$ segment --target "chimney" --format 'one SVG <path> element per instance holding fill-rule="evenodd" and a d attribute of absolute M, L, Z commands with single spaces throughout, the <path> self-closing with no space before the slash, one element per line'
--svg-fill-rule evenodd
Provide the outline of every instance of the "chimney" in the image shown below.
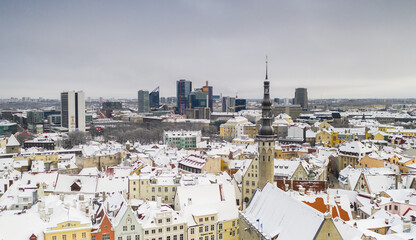
<path fill-rule="evenodd" d="M 40 210 L 39 212 L 40 218 L 42 221 L 46 221 L 46 215 L 44 210 Z"/>
<path fill-rule="evenodd" d="M 405 204 L 409 204 L 409 199 L 405 199 Z"/>
<path fill-rule="evenodd" d="M 206 83 L 207 88 L 209 85 L 207 80 Z"/>
<path fill-rule="evenodd" d="M 409 218 L 405 218 L 403 221 L 403 232 L 410 233 L 411 229 L 411 225 L 410 220 Z"/>
<path fill-rule="evenodd" d="M 395 189 L 399 189 L 399 183 L 401 183 L 401 173 L 400 173 L 396 175 L 395 182 Z"/>
<path fill-rule="evenodd" d="M 374 205 L 371 209 L 371 215 L 375 214 L 376 212 L 380 210 L 380 208 L 378 207 L 374 207 Z"/>
<path fill-rule="evenodd" d="M 161 208 L 161 204 L 162 198 L 161 196 L 157 196 L 157 208 Z"/>
<path fill-rule="evenodd" d="M 190 198 L 188 198 L 188 206 L 192 205 L 192 199 Z"/>
<path fill-rule="evenodd" d="M 385 224 L 388 225 L 389 223 L 389 219 L 387 218 L 385 218 Z"/>

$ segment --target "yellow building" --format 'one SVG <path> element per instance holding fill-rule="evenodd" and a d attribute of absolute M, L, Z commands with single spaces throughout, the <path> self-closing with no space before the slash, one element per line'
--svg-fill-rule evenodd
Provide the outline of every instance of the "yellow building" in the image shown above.
<path fill-rule="evenodd" d="M 245 118 L 243 117 L 236 117 L 229 120 L 225 123 L 221 125 L 220 126 L 220 136 L 224 139 L 232 139 L 236 137 L 238 136 L 236 135 L 243 135 L 243 127 L 240 134 L 237 133 L 237 126 L 245 124 L 250 122 Z"/>
<path fill-rule="evenodd" d="M 253 145 L 255 142 L 256 141 L 252 138 L 247 137 L 244 137 L 240 138 L 234 138 L 232 141 L 233 144 L 244 145 Z"/>
<path fill-rule="evenodd" d="M 239 240 L 238 227 L 238 219 L 234 219 L 229 221 L 218 221 L 218 213 L 207 214 L 201 213 L 203 214 L 195 214 L 193 215 L 196 225 L 192 226 L 188 228 L 188 240 L 198 240 L 202 239 L 215 240 Z"/>
<path fill-rule="evenodd" d="M 316 141 L 315 139 L 316 144 L 323 144 L 325 146 L 329 146 L 331 145 L 332 137 L 332 133 L 330 132 L 326 129 L 321 129 L 316 135 Z"/>
<path fill-rule="evenodd" d="M 359 162 L 357 166 L 358 167 L 384 167 L 385 165 L 385 161 L 380 159 L 372 158 L 368 156 L 364 156 Z"/>
<path fill-rule="evenodd" d="M 91 231 L 92 227 L 90 223 L 84 223 L 84 224 L 78 221 L 64 221 L 66 222 L 61 222 L 52 227 L 48 227 L 44 232 L 44 234 L 45 240 L 90 240 L 91 238 Z"/>

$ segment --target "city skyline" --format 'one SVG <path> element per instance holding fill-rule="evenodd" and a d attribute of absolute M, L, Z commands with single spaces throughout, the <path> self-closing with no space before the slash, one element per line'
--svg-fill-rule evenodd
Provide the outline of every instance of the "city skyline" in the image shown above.
<path fill-rule="evenodd" d="M 175 96 L 175 82 L 180 79 L 192 81 L 195 86 L 202 86 L 207 80 L 215 88 L 214 95 L 233 96 L 237 95 L 242 98 L 257 98 L 263 90 L 257 84 L 263 80 L 264 56 L 269 55 L 272 98 L 293 98 L 295 88 L 303 87 L 308 89 L 310 99 L 331 98 L 414 98 L 416 53 L 416 18 L 412 11 L 416 6 L 416 1 L 401 1 L 399 5 L 386 1 L 356 3 L 349 1 L 321 1 L 312 3 L 304 1 L 265 1 L 262 5 L 248 1 L 241 1 L 238 5 L 221 1 L 198 3 L 190 1 L 148 3 L 140 1 L 104 2 L 97 3 L 87 2 L 62 3 L 47 1 L 25 2 L 6 1 L 0 4 L 0 29 L 3 33 L 0 37 L 0 81 L 2 85 L 0 92 L 1 98 L 18 97 L 38 97 L 58 99 L 61 91 L 67 89 L 82 89 L 87 97 L 128 98 L 134 99 L 138 89 L 152 90 L 156 84 L 160 86 L 160 96 Z"/>

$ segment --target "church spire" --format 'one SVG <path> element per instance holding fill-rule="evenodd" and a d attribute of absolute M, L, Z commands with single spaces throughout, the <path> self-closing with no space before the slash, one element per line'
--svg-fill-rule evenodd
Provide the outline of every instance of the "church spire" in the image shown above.
<path fill-rule="evenodd" d="M 270 92 L 269 94 L 270 88 L 270 82 L 268 79 L 268 64 L 267 55 L 266 58 L 266 76 L 264 82 L 264 95 L 262 103 L 262 112 L 261 127 L 259 130 L 258 134 L 261 139 L 262 135 L 264 137 L 274 137 L 274 132 L 272 126 L 272 117 L 273 115 L 271 107 Z"/>
<path fill-rule="evenodd" d="M 268 58 L 266 54 L 266 73 L 265 80 L 268 80 Z"/>

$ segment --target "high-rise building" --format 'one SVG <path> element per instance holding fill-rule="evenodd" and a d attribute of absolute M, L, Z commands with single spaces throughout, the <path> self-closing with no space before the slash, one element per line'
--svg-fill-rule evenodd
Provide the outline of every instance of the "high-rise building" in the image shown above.
<path fill-rule="evenodd" d="M 149 103 L 150 109 L 155 109 L 159 108 L 160 104 L 159 99 L 159 87 L 158 87 L 152 91 L 149 95 Z"/>
<path fill-rule="evenodd" d="M 208 101 L 209 96 L 208 96 L 207 92 L 203 92 L 201 88 L 197 88 L 189 94 L 189 108 L 193 109 L 196 108 L 203 108 L 208 107 Z"/>
<path fill-rule="evenodd" d="M 234 112 L 235 110 L 235 98 L 233 97 L 223 97 L 222 106 L 222 111 L 225 112 Z"/>
<path fill-rule="evenodd" d="M 146 113 L 150 111 L 149 102 L 149 91 L 143 90 L 139 90 L 138 93 L 138 113 Z"/>
<path fill-rule="evenodd" d="M 235 99 L 235 112 L 239 112 L 239 111 L 247 109 L 246 108 L 246 99 Z"/>
<path fill-rule="evenodd" d="M 205 94 L 206 92 L 208 96 L 208 106 L 210 109 L 212 113 L 213 111 L 213 87 L 208 85 L 208 81 L 206 81 L 206 85 L 202 87 L 202 90 Z"/>
<path fill-rule="evenodd" d="M 295 91 L 295 95 L 294 104 L 299 105 L 303 108 L 301 109 L 308 109 L 308 100 L 307 89 L 305 88 L 296 88 Z"/>
<path fill-rule="evenodd" d="M 183 115 L 186 108 L 189 108 L 189 94 L 191 93 L 192 87 L 192 83 L 193 82 L 182 79 L 178 81 L 177 82 L 177 107 L 179 114 Z"/>
<path fill-rule="evenodd" d="M 61 93 L 61 126 L 68 128 L 69 132 L 77 131 L 81 131 L 85 132 L 86 125 L 85 122 L 86 117 L 85 114 L 85 96 L 83 91 L 65 91 Z"/>

